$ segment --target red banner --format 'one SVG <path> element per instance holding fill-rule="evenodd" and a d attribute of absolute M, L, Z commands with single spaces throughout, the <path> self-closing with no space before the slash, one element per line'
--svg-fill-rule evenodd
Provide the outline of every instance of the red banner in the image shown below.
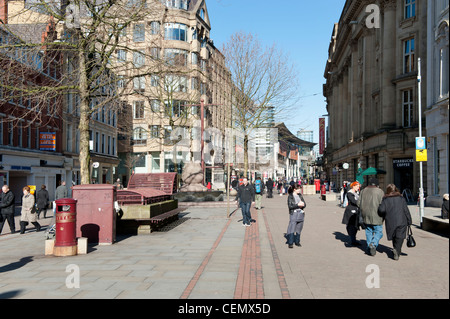
<path fill-rule="evenodd" d="M 321 156 L 324 152 L 325 144 L 325 118 L 319 118 L 319 154 L 321 154 Z"/>

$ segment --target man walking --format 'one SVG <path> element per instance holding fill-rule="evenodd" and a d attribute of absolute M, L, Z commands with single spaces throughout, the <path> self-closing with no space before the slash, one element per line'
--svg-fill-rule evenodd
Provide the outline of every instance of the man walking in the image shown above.
<path fill-rule="evenodd" d="M 237 190 L 238 194 L 237 195 L 237 200 L 238 198 L 239 205 L 242 211 L 243 219 L 243 226 L 250 226 L 251 220 L 251 215 L 250 211 L 251 205 L 255 200 L 255 194 L 254 187 L 248 183 L 247 177 L 243 179 L 243 184 L 239 186 Z"/>
<path fill-rule="evenodd" d="M 361 214 L 364 220 L 367 245 L 368 249 L 367 253 L 373 257 L 376 253 L 376 249 L 380 240 L 383 236 L 383 218 L 378 215 L 378 209 L 385 193 L 378 187 L 380 182 L 375 178 L 371 178 L 367 187 L 361 191 L 357 204 L 361 211 Z"/>
<path fill-rule="evenodd" d="M 11 232 L 11 234 L 15 234 L 15 221 L 14 217 L 15 211 L 15 197 L 12 191 L 11 192 L 8 185 L 2 185 L 2 192 L 0 195 L 0 234 L 1 234 L 5 220 L 8 221 Z"/>

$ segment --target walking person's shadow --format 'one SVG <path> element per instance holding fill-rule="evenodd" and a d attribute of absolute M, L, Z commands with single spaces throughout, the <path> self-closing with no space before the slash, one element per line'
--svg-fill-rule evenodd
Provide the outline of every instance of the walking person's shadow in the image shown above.
<path fill-rule="evenodd" d="M 19 260 L 20 261 L 13 262 L 9 264 L 2 266 L 0 266 L 0 273 L 11 271 L 18 269 L 22 267 L 33 260 L 33 257 L 31 256 L 27 256 L 29 257 L 24 257 Z"/>

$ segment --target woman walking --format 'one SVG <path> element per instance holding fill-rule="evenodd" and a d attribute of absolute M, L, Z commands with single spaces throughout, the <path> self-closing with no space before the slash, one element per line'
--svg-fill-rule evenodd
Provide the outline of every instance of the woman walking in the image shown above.
<path fill-rule="evenodd" d="M 403 242 L 407 234 L 407 227 L 412 225 L 412 221 L 409 209 L 405 200 L 397 187 L 393 184 L 389 184 L 387 187 L 386 193 L 379 207 L 378 212 L 380 216 L 385 218 L 387 238 L 393 241 L 393 259 L 398 260 L 401 253 Z"/>
<path fill-rule="evenodd" d="M 304 222 L 304 208 L 307 206 L 301 194 L 301 186 L 297 184 L 288 188 L 288 198 L 287 202 L 289 210 L 290 219 L 286 235 L 285 236 L 289 248 L 293 248 L 293 244 L 300 247 L 300 237 Z"/>
<path fill-rule="evenodd" d="M 350 189 L 346 194 L 348 200 L 348 204 L 346 208 L 343 216 L 342 223 L 347 225 L 346 229 L 351 241 L 349 242 L 353 246 L 357 246 L 361 244 L 356 240 L 356 235 L 359 229 L 358 216 L 359 212 L 359 208 L 357 205 L 357 203 L 359 196 L 360 183 L 356 181 L 350 184 Z"/>
<path fill-rule="evenodd" d="M 30 222 L 36 227 L 36 231 L 40 231 L 41 226 L 37 221 L 37 216 L 35 206 L 35 201 L 34 196 L 30 193 L 30 189 L 27 185 L 23 189 L 22 206 L 20 221 L 20 234 L 24 234 L 26 226 L 28 225 L 28 222 Z"/>

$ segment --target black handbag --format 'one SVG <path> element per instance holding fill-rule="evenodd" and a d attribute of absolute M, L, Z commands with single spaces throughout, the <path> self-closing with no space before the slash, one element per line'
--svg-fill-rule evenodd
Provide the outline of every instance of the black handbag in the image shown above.
<path fill-rule="evenodd" d="M 410 225 L 409 227 L 408 225 L 407 243 L 406 241 L 407 247 L 412 248 L 416 246 L 416 242 L 413 236 L 412 230 Z"/>

